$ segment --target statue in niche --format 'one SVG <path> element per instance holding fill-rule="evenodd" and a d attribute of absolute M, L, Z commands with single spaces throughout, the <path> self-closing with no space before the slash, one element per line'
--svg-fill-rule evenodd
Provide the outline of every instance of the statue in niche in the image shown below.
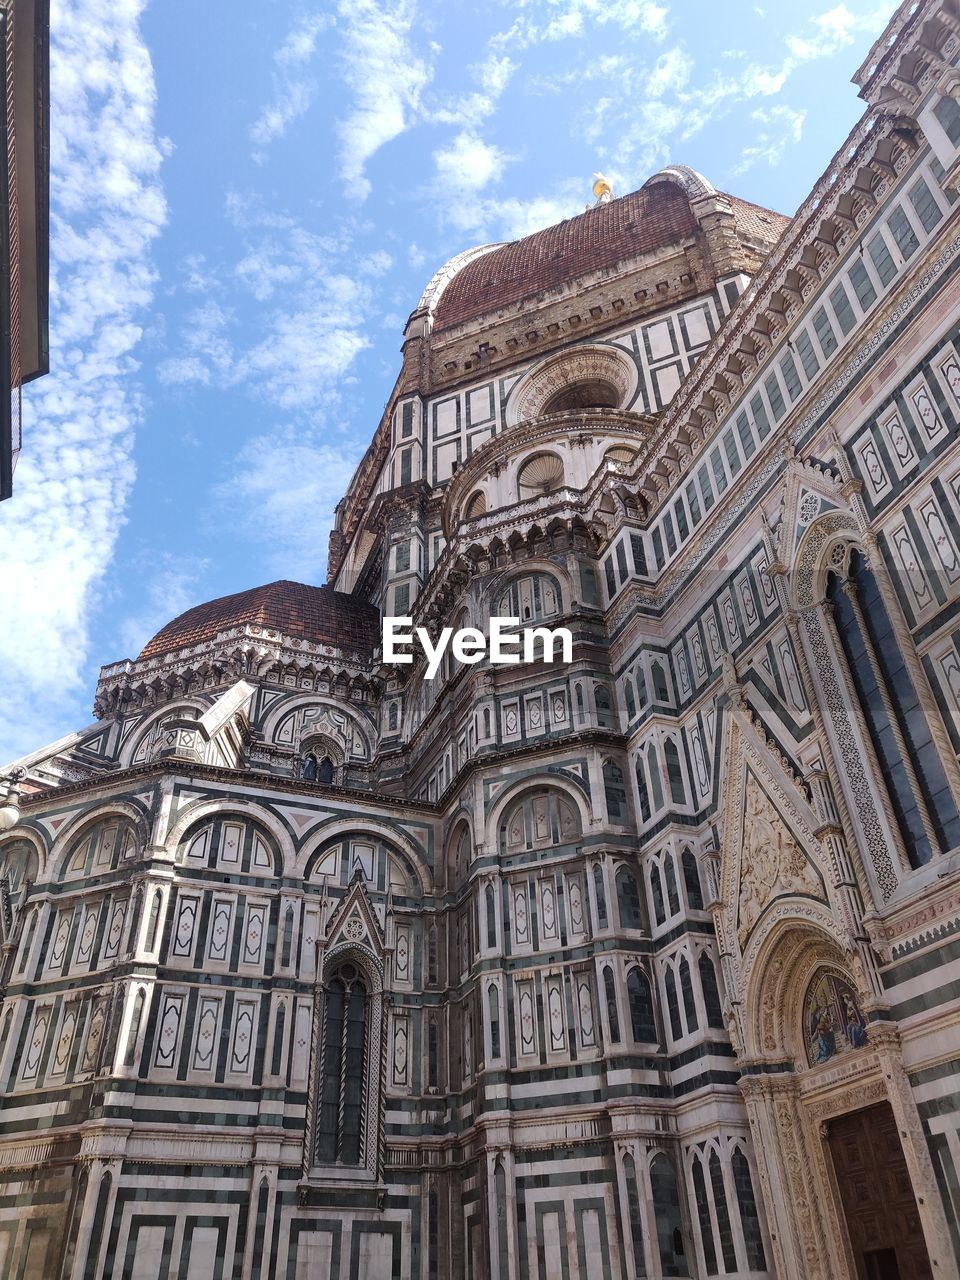
<path fill-rule="evenodd" d="M 332 783 L 334 779 L 334 767 L 332 759 L 328 755 L 318 758 L 314 752 L 308 752 L 301 758 L 300 773 L 301 780 L 326 784 Z"/>
<path fill-rule="evenodd" d="M 799 894 L 824 899 L 821 881 L 800 846 L 786 828 L 769 798 L 754 777 L 749 776 L 747 786 L 740 870 L 740 889 L 738 919 L 738 937 L 743 947 L 764 909 L 774 897 L 785 894 Z"/>

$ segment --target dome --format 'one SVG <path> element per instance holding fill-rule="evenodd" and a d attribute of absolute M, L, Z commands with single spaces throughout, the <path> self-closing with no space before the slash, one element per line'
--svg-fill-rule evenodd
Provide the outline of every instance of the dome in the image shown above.
<path fill-rule="evenodd" d="M 139 661 L 208 642 L 223 631 L 250 626 L 278 632 L 285 636 L 320 645 L 369 652 L 380 642 L 380 614 L 374 606 L 326 585 L 320 587 L 282 580 L 226 596 L 191 608 L 162 628 L 140 652 Z"/>
<path fill-rule="evenodd" d="M 598 271 L 608 270 L 633 257 L 658 251 L 693 237 L 701 228 L 690 202 L 704 196 L 719 195 L 730 204 L 738 235 L 749 240 L 756 240 L 768 248 L 779 238 L 790 219 L 733 196 L 718 192 L 706 178 L 686 166 L 678 165 L 659 171 L 637 191 L 592 207 L 579 215 L 510 243 L 478 246 L 451 259 L 430 281 L 419 305 L 432 313 L 434 331 L 448 330 L 511 306 Z"/>

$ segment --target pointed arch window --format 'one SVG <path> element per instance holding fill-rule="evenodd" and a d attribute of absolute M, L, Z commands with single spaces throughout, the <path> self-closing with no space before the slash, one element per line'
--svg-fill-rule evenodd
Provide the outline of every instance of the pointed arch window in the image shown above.
<path fill-rule="evenodd" d="M 697 862 L 692 850 L 688 847 L 683 850 L 681 861 L 684 883 L 686 891 L 688 904 L 691 909 L 702 910 L 703 906 L 702 890 Z"/>
<path fill-rule="evenodd" d="M 851 555 L 849 574 L 845 580 L 830 572 L 826 596 L 833 604 L 835 628 L 853 683 L 910 865 L 916 868 L 931 860 L 937 845 L 941 853 L 960 845 L 960 818 L 940 758 L 875 578 L 859 551 Z"/>
<path fill-rule="evenodd" d="M 497 945 L 496 913 L 494 889 L 491 885 L 487 885 L 485 891 L 486 932 L 487 944 L 488 949 L 495 949 Z"/>
<path fill-rule="evenodd" d="M 717 1258 L 706 1185 L 700 1157 L 694 1156 L 692 1174 L 699 1227 L 705 1266 L 707 1275 L 716 1275 L 718 1271 Z"/>
<path fill-rule="evenodd" d="M 700 954 L 698 962 L 698 968 L 703 994 L 708 1026 L 714 1028 L 723 1030 L 725 1026 L 716 973 L 711 957 L 705 951 Z"/>
<path fill-rule="evenodd" d="M 623 772 L 616 762 L 608 760 L 603 763 L 602 769 L 605 797 L 608 815 L 611 821 L 618 822 L 624 821 L 627 815 L 626 800 L 626 791 Z"/>
<path fill-rule="evenodd" d="M 643 823 L 649 821 L 651 814 L 650 801 L 640 755 L 638 753 L 634 764 L 641 819 Z"/>
<path fill-rule="evenodd" d="M 654 809 L 657 813 L 664 808 L 664 798 L 659 769 L 659 762 L 654 744 L 650 743 L 647 749 L 647 767 L 653 794 Z"/>
<path fill-rule="evenodd" d="M 680 961 L 678 968 L 678 973 L 688 1033 L 698 1029 L 698 1019 L 692 983 L 692 979 L 688 960 L 685 955 Z"/>
<path fill-rule="evenodd" d="M 639 890 L 636 879 L 632 872 L 627 867 L 622 867 L 617 871 L 616 880 L 617 902 L 621 927 L 639 930 L 643 928 Z"/>
<path fill-rule="evenodd" d="M 667 738 L 664 745 L 664 755 L 672 803 L 676 805 L 686 805 L 686 797 L 683 772 L 677 743 L 671 738 Z"/>
<path fill-rule="evenodd" d="M 663 889 L 660 867 L 656 862 L 650 865 L 649 875 L 654 914 L 657 925 L 665 924 L 666 916 Z"/>
<path fill-rule="evenodd" d="M 680 912 L 679 894 L 673 855 L 667 851 L 664 857 L 664 867 L 666 880 L 667 898 L 670 914 L 674 915 Z"/>
<path fill-rule="evenodd" d="M 316 1157 L 317 1164 L 359 1166 L 364 1162 L 365 1127 L 364 1120 L 369 1030 L 369 993 L 365 977 L 355 964 L 346 962 L 331 975 L 325 990 L 318 1106 Z"/>
<path fill-rule="evenodd" d="M 634 1275 L 641 1278 L 646 1276 L 643 1239 L 643 1221 L 635 1165 L 632 1155 L 624 1155 L 623 1164 L 634 1258 Z"/>
<path fill-rule="evenodd" d="M 652 993 L 649 981 L 639 967 L 635 966 L 629 971 L 627 979 L 627 989 L 633 1041 L 640 1043 L 657 1043 L 657 1037 Z"/>
<path fill-rule="evenodd" d="M 675 1171 L 667 1155 L 660 1151 L 652 1161 L 650 1167 L 650 1176 L 653 1204 L 653 1214 L 656 1225 L 661 1275 L 671 1277 L 688 1275 L 682 1231 L 682 1222 L 679 1193 Z"/>
<path fill-rule="evenodd" d="M 281 952 L 281 963 L 284 967 L 289 966 L 291 962 L 294 921 L 294 910 L 292 905 L 288 905 L 284 915 L 284 921 Z"/>
<path fill-rule="evenodd" d="M 150 952 L 154 951 L 157 943 L 160 915 L 162 904 L 162 892 L 158 889 L 153 893 L 147 931 L 146 950 Z"/>
<path fill-rule="evenodd" d="M 715 1150 L 710 1155 L 709 1168 L 725 1272 L 735 1273 L 738 1269 L 721 1163 Z"/>
<path fill-rule="evenodd" d="M 732 1169 L 747 1256 L 748 1266 L 752 1271 L 766 1271 L 766 1263 L 759 1218 L 748 1161 L 739 1147 L 734 1152 L 732 1159 Z"/>
<path fill-rule="evenodd" d="M 598 864 L 593 871 L 598 923 L 598 928 L 605 928 L 608 922 L 602 870 Z"/>
<path fill-rule="evenodd" d="M 499 992 L 495 984 L 491 983 L 488 987 L 487 992 L 490 1035 L 490 1054 L 492 1059 L 499 1059 L 501 1055 L 500 1012 Z"/>
<path fill-rule="evenodd" d="M 607 1012 L 611 1043 L 620 1043 L 621 1039 L 614 978 L 610 966 L 604 966 L 603 973 L 604 995 Z"/>
<path fill-rule="evenodd" d="M 672 968 L 667 968 L 664 978 L 664 983 L 672 1038 L 675 1042 L 680 1040 L 684 1035 L 680 1016 L 675 976 Z"/>

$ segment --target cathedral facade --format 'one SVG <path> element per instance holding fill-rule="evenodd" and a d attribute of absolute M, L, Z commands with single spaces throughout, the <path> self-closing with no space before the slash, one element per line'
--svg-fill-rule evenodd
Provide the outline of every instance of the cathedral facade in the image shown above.
<path fill-rule="evenodd" d="M 954 0 L 904 4 L 855 77 L 867 110 L 792 221 L 723 192 L 683 165 L 661 170 L 636 191 L 520 241 L 463 252 L 431 279 L 404 332 L 402 372 L 337 516 L 325 587 L 281 581 L 198 606 L 171 622 L 134 658 L 102 668 L 92 725 L 23 759 L 19 821 L 0 838 L 0 1276 L 32 1280 L 570 1280 L 732 1276 L 747 1280 L 958 1280 L 960 1269 L 960 13 Z M 504 617 L 572 632 L 572 661 L 510 665 L 382 662 L 382 617 L 410 617 L 431 635 Z"/>

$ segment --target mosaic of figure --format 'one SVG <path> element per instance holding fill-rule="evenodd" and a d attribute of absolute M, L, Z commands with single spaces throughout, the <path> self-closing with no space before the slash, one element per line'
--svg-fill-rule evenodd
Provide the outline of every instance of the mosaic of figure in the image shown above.
<path fill-rule="evenodd" d="M 869 1039 L 864 1016 L 854 989 L 848 982 L 831 973 L 820 971 L 811 982 L 804 1001 L 803 1018 L 806 1049 L 809 1065 L 818 1065 L 836 1056 L 866 1046 Z"/>

